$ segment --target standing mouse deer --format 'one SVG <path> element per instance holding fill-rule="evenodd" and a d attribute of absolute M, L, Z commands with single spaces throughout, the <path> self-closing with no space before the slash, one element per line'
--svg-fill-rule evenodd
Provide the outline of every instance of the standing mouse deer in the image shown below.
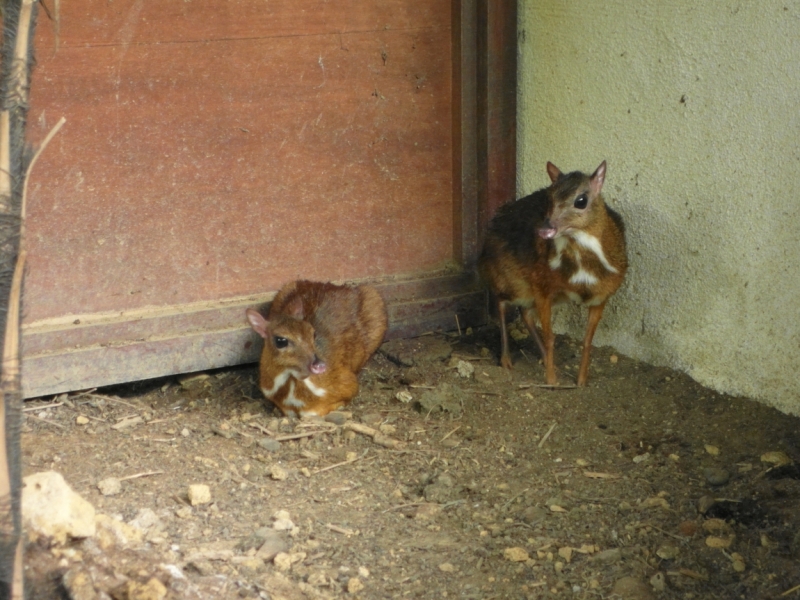
<path fill-rule="evenodd" d="M 547 162 L 547 172 L 552 182 L 550 186 L 501 207 L 491 222 L 479 264 L 479 270 L 496 297 L 501 333 L 501 366 L 511 369 L 505 316 L 509 304 L 519 307 L 523 320 L 542 352 L 547 384 L 556 385 L 554 358 L 554 336 L 551 323 L 552 304 L 569 298 L 587 305 L 589 314 L 577 384 L 583 387 L 587 381 L 592 340 L 608 298 L 615 293 L 623 281 L 627 268 L 626 245 L 622 217 L 605 204 L 601 194 L 606 172 L 604 160 L 591 176 L 578 172 L 563 174 L 553 163 Z M 542 338 L 536 330 L 536 316 L 541 324 Z"/>
<path fill-rule="evenodd" d="M 262 393 L 286 414 L 304 416 L 313 415 L 322 416 L 347 404 L 358 392 L 357 374 L 382 342 L 387 328 L 387 312 L 382 298 L 374 288 L 365 285 L 354 287 L 307 281 L 295 281 L 284 285 L 273 300 L 267 319 L 254 309 L 247 309 L 246 314 L 250 325 L 264 340 L 259 369 L 259 382 Z"/>

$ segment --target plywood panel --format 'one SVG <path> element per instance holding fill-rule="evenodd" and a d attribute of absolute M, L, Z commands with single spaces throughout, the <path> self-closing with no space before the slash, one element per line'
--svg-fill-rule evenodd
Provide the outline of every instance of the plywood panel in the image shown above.
<path fill-rule="evenodd" d="M 28 326 L 93 314 L 261 294 L 292 278 L 350 279 L 437 269 L 453 260 L 453 197 L 450 2 L 247 2 L 199 3 L 74 0 L 62 4 L 62 22 L 57 51 L 52 25 L 42 18 L 36 37 L 38 65 L 33 78 L 28 134 L 36 142 L 62 114 L 69 121 L 39 161 L 30 191 L 29 224 L 30 253 L 25 305 Z"/>

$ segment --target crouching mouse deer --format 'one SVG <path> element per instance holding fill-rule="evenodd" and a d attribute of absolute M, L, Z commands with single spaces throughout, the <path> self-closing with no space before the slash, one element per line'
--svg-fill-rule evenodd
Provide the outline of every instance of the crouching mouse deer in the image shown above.
<path fill-rule="evenodd" d="M 377 290 L 367 285 L 355 287 L 308 281 L 294 281 L 283 286 L 272 302 L 267 319 L 254 309 L 245 311 L 250 325 L 265 340 L 258 371 L 261 392 L 287 415 L 324 415 L 347 404 L 359 392 L 357 374 L 383 341 L 388 321 L 384 302 Z"/>

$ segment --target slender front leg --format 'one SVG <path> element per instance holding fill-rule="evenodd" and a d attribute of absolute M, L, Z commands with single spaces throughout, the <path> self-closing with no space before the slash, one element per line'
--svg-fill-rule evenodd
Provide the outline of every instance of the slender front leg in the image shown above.
<path fill-rule="evenodd" d="M 508 336 L 506 324 L 506 312 L 507 302 L 502 300 L 498 300 L 498 314 L 500 323 L 501 339 L 501 353 L 500 362 L 502 367 L 508 369 L 512 369 L 512 362 L 510 356 L 508 341 Z"/>
<path fill-rule="evenodd" d="M 525 324 L 531 335 L 534 339 L 539 349 L 542 359 L 544 360 L 546 354 L 544 345 L 540 336 L 536 328 L 534 317 L 534 312 L 535 310 L 532 306 L 527 308 L 519 308 Z"/>
<path fill-rule="evenodd" d="M 556 385 L 557 382 L 554 363 L 554 345 L 555 337 L 552 329 L 551 318 L 551 312 L 552 304 L 550 298 L 545 298 L 536 304 L 542 328 L 542 339 L 544 346 L 544 358 L 546 381 L 547 385 Z"/>
<path fill-rule="evenodd" d="M 577 381 L 577 386 L 585 386 L 588 378 L 588 370 L 590 363 L 590 356 L 593 337 L 604 310 L 605 302 L 597 306 L 593 306 L 589 307 L 588 322 L 583 344 L 582 358 Z"/>

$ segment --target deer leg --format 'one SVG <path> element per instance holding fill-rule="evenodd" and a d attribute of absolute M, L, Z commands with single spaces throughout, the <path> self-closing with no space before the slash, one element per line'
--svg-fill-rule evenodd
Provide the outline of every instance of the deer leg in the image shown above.
<path fill-rule="evenodd" d="M 552 303 L 550 298 L 545 298 L 536 305 L 542 328 L 542 339 L 544 347 L 544 362 L 546 378 L 547 385 L 555 385 L 557 382 L 554 363 L 554 346 L 555 336 L 552 329 L 551 314 Z"/>
<path fill-rule="evenodd" d="M 510 357 L 507 328 L 506 323 L 506 314 L 507 302 L 503 300 L 498 300 L 498 312 L 501 335 L 501 353 L 500 362 L 502 367 L 508 369 L 512 369 L 512 362 Z"/>
<path fill-rule="evenodd" d="M 593 306 L 589 307 L 588 322 L 583 344 L 582 358 L 577 380 L 577 386 L 585 386 L 588 378 L 588 370 L 590 363 L 590 356 L 593 337 L 604 310 L 605 302 L 597 306 Z"/>
<path fill-rule="evenodd" d="M 538 346 L 542 359 L 544 360 L 546 352 L 540 335 L 537 330 L 534 318 L 534 307 L 530 307 L 526 308 L 519 308 L 524 322 L 528 330 Z"/>

